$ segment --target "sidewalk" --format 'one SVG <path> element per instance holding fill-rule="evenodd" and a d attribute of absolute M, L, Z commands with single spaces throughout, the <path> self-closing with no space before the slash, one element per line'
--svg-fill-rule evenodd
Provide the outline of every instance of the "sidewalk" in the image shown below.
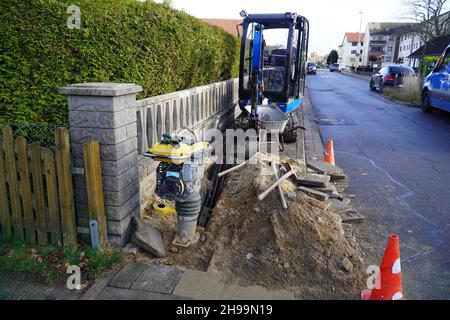
<path fill-rule="evenodd" d="M 322 159 L 325 152 L 323 143 L 319 128 L 315 122 L 315 118 L 313 108 L 309 97 L 308 88 L 305 92 L 305 96 L 302 107 L 303 109 L 303 122 L 306 129 L 304 133 L 304 146 L 306 157 L 305 155 L 306 160 L 311 160 Z"/>
<path fill-rule="evenodd" d="M 261 286 L 243 287 L 233 284 L 228 284 L 225 278 L 221 273 L 207 272 L 202 272 L 183 268 L 159 265 L 149 265 L 133 262 L 131 262 L 126 265 L 117 273 L 111 277 L 102 279 L 96 282 L 85 294 L 82 298 L 84 300 L 295 300 L 294 293 L 286 290 L 278 291 L 270 291 Z"/>

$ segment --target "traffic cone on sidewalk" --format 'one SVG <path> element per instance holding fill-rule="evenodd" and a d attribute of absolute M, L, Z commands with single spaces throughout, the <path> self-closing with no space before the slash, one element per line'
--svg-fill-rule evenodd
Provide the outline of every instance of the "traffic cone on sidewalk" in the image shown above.
<path fill-rule="evenodd" d="M 396 235 L 391 235 L 388 242 L 381 264 L 379 277 L 378 281 L 380 288 L 376 288 L 372 290 L 363 290 L 361 294 L 362 300 L 404 300 L 402 285 L 401 268 L 399 244 L 399 237 Z"/>
<path fill-rule="evenodd" d="M 335 166 L 334 148 L 334 145 L 333 140 L 329 139 L 327 145 L 324 161 L 330 164 Z"/>

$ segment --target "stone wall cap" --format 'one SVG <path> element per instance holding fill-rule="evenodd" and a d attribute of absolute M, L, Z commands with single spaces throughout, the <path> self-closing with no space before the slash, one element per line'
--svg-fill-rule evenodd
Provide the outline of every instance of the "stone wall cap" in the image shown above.
<path fill-rule="evenodd" d="M 90 96 L 111 96 L 109 97 L 119 96 L 142 92 L 144 90 L 141 86 L 130 83 L 83 83 L 79 84 L 73 84 L 66 87 L 59 88 L 58 92 L 65 95 Z"/>

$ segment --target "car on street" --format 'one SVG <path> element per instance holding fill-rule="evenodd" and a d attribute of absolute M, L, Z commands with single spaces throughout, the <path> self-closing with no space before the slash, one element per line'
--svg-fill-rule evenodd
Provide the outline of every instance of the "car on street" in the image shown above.
<path fill-rule="evenodd" d="M 338 63 L 334 63 L 336 64 L 331 64 L 329 68 L 330 72 L 334 72 L 335 71 L 339 72 L 341 71 L 340 66 Z"/>
<path fill-rule="evenodd" d="M 307 68 L 307 74 L 310 75 L 316 75 L 317 71 L 317 65 L 314 63 L 309 62 Z"/>
<path fill-rule="evenodd" d="M 431 113 L 434 107 L 440 109 L 450 112 L 450 43 L 427 78 L 426 76 L 422 92 L 422 110 L 426 113 Z"/>
<path fill-rule="evenodd" d="M 399 65 L 392 65 L 383 67 L 376 73 L 372 75 L 369 86 L 372 91 L 377 89 L 382 94 L 385 86 L 400 87 L 403 85 L 404 78 L 408 76 L 416 76 L 415 71 L 411 67 Z"/>

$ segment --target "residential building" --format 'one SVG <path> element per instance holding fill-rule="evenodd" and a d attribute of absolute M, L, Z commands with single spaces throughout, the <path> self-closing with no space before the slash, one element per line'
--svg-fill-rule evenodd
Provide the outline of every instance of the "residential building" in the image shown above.
<path fill-rule="evenodd" d="M 337 49 L 338 55 L 338 62 L 339 64 L 343 64 L 343 47 L 342 43 L 339 47 L 338 45 L 338 51 Z"/>
<path fill-rule="evenodd" d="M 203 21 L 212 25 L 218 26 L 224 30 L 228 33 L 237 36 L 242 35 L 242 28 L 241 23 L 242 25 L 242 19 L 200 19 Z"/>
<path fill-rule="evenodd" d="M 399 55 L 398 60 L 399 63 L 415 68 L 419 68 L 420 59 L 422 50 L 420 50 L 424 44 L 423 40 L 419 33 L 415 31 L 408 31 L 404 33 L 399 35 L 400 39 Z M 445 34 L 450 35 L 450 12 L 446 12 L 439 17 L 439 22 L 441 26 L 441 30 L 446 30 Z M 440 49 L 440 45 L 446 41 L 446 36 L 443 37 L 438 37 L 436 41 L 430 40 L 430 43 L 433 48 L 429 53 L 427 49 L 427 55 L 436 56 L 440 55 L 435 51 Z M 434 29 L 433 34 L 436 30 Z"/>
<path fill-rule="evenodd" d="M 449 35 L 434 38 L 434 39 L 430 40 L 427 44 L 425 55 L 425 56 L 440 57 L 444 51 L 450 43 L 450 34 L 447 34 Z M 416 67 L 420 66 L 419 65 L 419 60 L 421 57 L 423 53 L 424 46 L 422 46 L 418 48 L 408 56 L 408 59 L 416 61 L 415 62 Z"/>
<path fill-rule="evenodd" d="M 366 28 L 364 44 L 362 64 L 365 66 L 374 67 L 380 67 L 386 65 L 397 63 L 399 53 L 400 41 L 399 34 L 403 34 L 411 30 L 412 23 L 371 22 L 369 22 Z"/>
<path fill-rule="evenodd" d="M 315 52 L 312 52 L 309 56 L 309 61 L 317 64 L 318 63 L 323 61 L 323 56 L 321 56 Z"/>
<path fill-rule="evenodd" d="M 423 41 L 421 39 L 420 35 L 414 32 L 409 32 L 407 33 L 401 34 L 397 37 L 399 37 L 399 52 L 398 56 L 397 63 L 405 65 L 414 68 L 418 67 L 418 63 L 417 59 L 410 58 L 409 56 L 423 45 Z"/>
<path fill-rule="evenodd" d="M 344 36 L 342 44 L 339 47 L 338 54 L 339 52 L 339 63 L 345 66 L 349 67 L 360 66 L 362 63 L 363 49 L 365 34 L 357 32 L 355 33 L 351 32 L 347 32 Z"/>

